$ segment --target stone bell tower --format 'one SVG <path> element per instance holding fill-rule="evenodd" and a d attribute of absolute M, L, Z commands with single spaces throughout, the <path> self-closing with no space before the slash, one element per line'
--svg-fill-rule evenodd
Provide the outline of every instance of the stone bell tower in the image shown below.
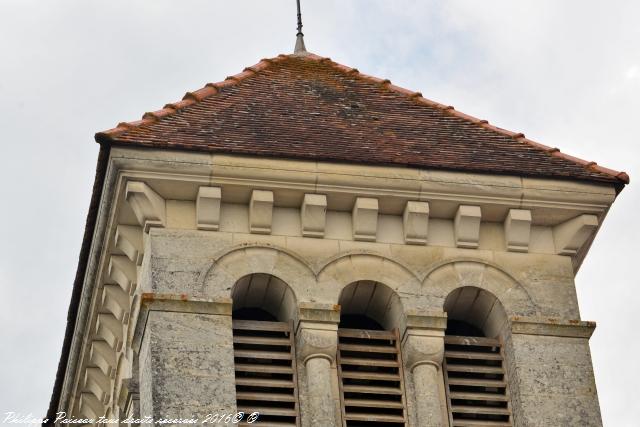
<path fill-rule="evenodd" d="M 182 100 L 95 136 L 101 149 L 64 346 L 48 418 L 60 411 L 82 419 L 142 417 L 204 420 L 222 414 L 246 413 L 239 425 L 248 425 L 247 414 L 259 413 L 256 426 L 601 426 L 601 419 L 588 343 L 596 324 L 580 319 L 574 278 L 611 204 L 629 180 L 627 175 L 567 155 L 412 92 L 303 50 L 263 61 L 225 80 L 186 94 Z"/>

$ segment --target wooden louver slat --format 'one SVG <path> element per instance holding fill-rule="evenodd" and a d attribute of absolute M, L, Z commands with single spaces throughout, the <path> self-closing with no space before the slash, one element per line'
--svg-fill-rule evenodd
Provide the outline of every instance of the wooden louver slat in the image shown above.
<path fill-rule="evenodd" d="M 343 427 L 376 426 L 384 427 L 407 426 L 407 421 L 403 374 L 398 335 L 398 331 L 376 331 L 349 329 L 338 329 L 338 367 L 343 423 Z"/>
<path fill-rule="evenodd" d="M 512 426 L 512 414 L 509 400 L 508 387 L 504 363 L 503 351 L 501 342 L 496 339 L 473 337 L 445 336 L 445 347 L 444 372 L 450 425 L 454 427 L 471 427 L 475 426 L 498 427 L 507 427 Z"/>
<path fill-rule="evenodd" d="M 236 397 L 238 410 L 247 413 L 260 412 L 256 425 L 300 426 L 300 422 L 295 357 L 294 340 L 291 322 L 279 322 L 240 320 L 233 320 Z"/>

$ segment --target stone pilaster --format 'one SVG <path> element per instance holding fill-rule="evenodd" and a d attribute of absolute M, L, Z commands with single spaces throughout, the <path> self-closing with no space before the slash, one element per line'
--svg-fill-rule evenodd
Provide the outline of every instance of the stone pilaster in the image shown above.
<path fill-rule="evenodd" d="M 340 317 L 339 307 L 331 305 L 313 304 L 303 304 L 299 305 L 299 318 L 296 335 L 296 352 L 301 373 L 300 378 L 302 414 L 302 425 L 311 427 L 320 426 L 332 427 L 341 425 L 340 402 L 336 364 L 337 344 L 337 330 Z"/>
<path fill-rule="evenodd" d="M 231 299 L 219 300 L 191 299 L 184 295 L 154 294 L 143 294 L 141 314 L 136 335 L 139 351 L 139 379 L 140 413 L 142 417 L 150 416 L 157 420 L 161 418 L 203 418 L 210 413 L 236 413 L 234 369 L 231 305 Z"/>
<path fill-rule="evenodd" d="M 505 334 L 505 349 L 512 408 L 514 413 L 514 426 L 527 426 L 552 425 L 601 427 L 602 423 L 588 341 L 595 327 L 594 322 L 512 317 L 510 334 Z"/>
<path fill-rule="evenodd" d="M 448 425 L 443 389 L 442 363 L 444 354 L 444 331 L 446 327 L 446 316 L 443 312 L 430 315 L 416 315 L 408 314 L 402 340 L 402 354 L 405 367 L 405 375 L 407 384 L 413 388 L 413 393 L 407 393 L 407 398 L 410 402 L 410 425 L 425 427 L 439 427 Z"/>

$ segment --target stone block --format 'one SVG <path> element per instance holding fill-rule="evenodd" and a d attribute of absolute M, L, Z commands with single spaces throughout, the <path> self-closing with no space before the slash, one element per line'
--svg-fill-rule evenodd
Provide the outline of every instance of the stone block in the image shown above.
<path fill-rule="evenodd" d="M 215 231 L 219 229 L 220 223 L 221 199 L 221 187 L 200 187 L 198 191 L 196 203 L 196 220 L 198 229 Z"/>
<path fill-rule="evenodd" d="M 531 211 L 518 209 L 510 209 L 504 222 L 504 228 L 505 242 L 507 250 L 517 252 L 528 252 L 531 233 L 531 221 L 532 223 Z"/>
<path fill-rule="evenodd" d="M 582 246 L 595 232 L 598 226 L 598 220 L 597 216 L 584 214 L 555 226 L 553 230 L 554 240 L 557 253 L 561 255 L 575 255 Z"/>
<path fill-rule="evenodd" d="M 272 191 L 257 190 L 253 190 L 250 201 L 249 212 L 249 228 L 251 233 L 262 234 L 270 234 L 271 232 L 274 199 Z"/>
<path fill-rule="evenodd" d="M 234 374 L 233 341 L 231 323 L 231 316 L 151 310 L 147 318 L 140 354 L 140 400 L 142 413 L 156 418 L 167 417 L 202 418 L 210 413 L 236 413 Z"/>
<path fill-rule="evenodd" d="M 137 181 L 128 181 L 126 187 L 125 198 L 130 205 L 139 223 L 143 228 L 146 233 L 152 227 L 166 227 L 166 207 L 165 200 L 145 183 Z"/>
<path fill-rule="evenodd" d="M 412 244 L 425 245 L 427 241 L 427 237 L 429 214 L 429 204 L 426 202 L 408 201 L 403 212 L 403 230 L 405 243 Z"/>
<path fill-rule="evenodd" d="M 352 212 L 352 231 L 354 240 L 367 241 L 376 241 L 378 219 L 378 200 L 374 198 L 370 198 L 358 197 L 354 205 Z"/>
<path fill-rule="evenodd" d="M 142 229 L 136 226 L 118 225 L 116 229 L 115 238 L 115 245 L 117 249 L 121 251 L 133 262 L 137 265 L 141 265 L 144 253 L 143 246 L 143 238 Z"/>
<path fill-rule="evenodd" d="M 124 324 L 128 323 L 130 315 L 130 307 L 131 301 L 129 295 L 123 291 L 123 289 L 118 285 L 112 285 L 106 284 L 103 288 L 101 301 L 100 312 L 113 314 L 118 320 Z"/>
<path fill-rule="evenodd" d="M 106 342 L 115 352 L 119 352 L 122 348 L 123 342 L 123 325 L 111 314 L 102 313 L 98 315 L 95 326 L 95 339 Z"/>
<path fill-rule="evenodd" d="M 326 220 L 327 200 L 326 195 L 318 194 L 305 194 L 302 205 L 300 210 L 302 235 L 306 237 L 323 237 L 324 235 Z"/>
<path fill-rule="evenodd" d="M 84 392 L 80 394 L 79 405 L 79 412 L 82 418 L 89 419 L 96 419 L 100 417 L 105 415 L 106 410 L 104 405 L 101 401 L 96 398 L 94 394 L 89 392 Z"/>
<path fill-rule="evenodd" d="M 110 378 L 105 375 L 99 368 L 90 367 L 85 370 L 83 381 L 84 383 L 83 391 L 93 394 L 101 403 L 105 405 L 108 404 L 111 398 L 110 391 L 111 393 L 111 383 Z"/>
<path fill-rule="evenodd" d="M 94 367 L 98 368 L 107 376 L 111 378 L 115 378 L 116 368 L 116 353 L 105 341 L 92 341 L 89 352 L 89 367 Z"/>
<path fill-rule="evenodd" d="M 115 281 L 123 290 L 123 291 L 129 295 L 133 295 L 135 294 L 137 279 L 137 271 L 136 267 L 127 257 L 115 255 L 111 257 L 108 269 L 108 273 L 111 280 Z"/>
<path fill-rule="evenodd" d="M 479 244 L 479 236 L 481 217 L 481 211 L 480 207 L 476 206 L 460 205 L 456 213 L 454 221 L 454 234 L 456 246 L 463 248 L 477 248 Z"/>
<path fill-rule="evenodd" d="M 196 205 L 193 201 L 177 200 L 166 200 L 166 211 L 167 221 L 166 226 L 167 228 L 176 229 L 194 230 L 197 228 L 196 219 Z"/>

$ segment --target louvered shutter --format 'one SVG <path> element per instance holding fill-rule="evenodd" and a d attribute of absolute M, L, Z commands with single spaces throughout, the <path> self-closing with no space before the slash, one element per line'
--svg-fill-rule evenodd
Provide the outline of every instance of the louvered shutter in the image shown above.
<path fill-rule="evenodd" d="M 406 426 L 406 409 L 402 363 L 399 346 L 398 331 L 361 330 L 357 329 L 339 329 L 338 363 L 343 421 L 343 426 L 386 426 Z"/>
<path fill-rule="evenodd" d="M 300 424 L 294 342 L 292 323 L 263 321 L 233 320 L 233 334 L 235 366 L 236 394 L 238 410 L 246 413 L 259 412 L 260 415 L 256 423 L 245 425 L 286 426 L 300 426 Z"/>
<path fill-rule="evenodd" d="M 445 353 L 444 370 L 450 421 L 451 427 L 505 427 L 512 426 L 511 409 L 509 401 L 508 387 L 504 363 L 502 346 L 499 340 L 478 337 L 445 336 Z"/>

